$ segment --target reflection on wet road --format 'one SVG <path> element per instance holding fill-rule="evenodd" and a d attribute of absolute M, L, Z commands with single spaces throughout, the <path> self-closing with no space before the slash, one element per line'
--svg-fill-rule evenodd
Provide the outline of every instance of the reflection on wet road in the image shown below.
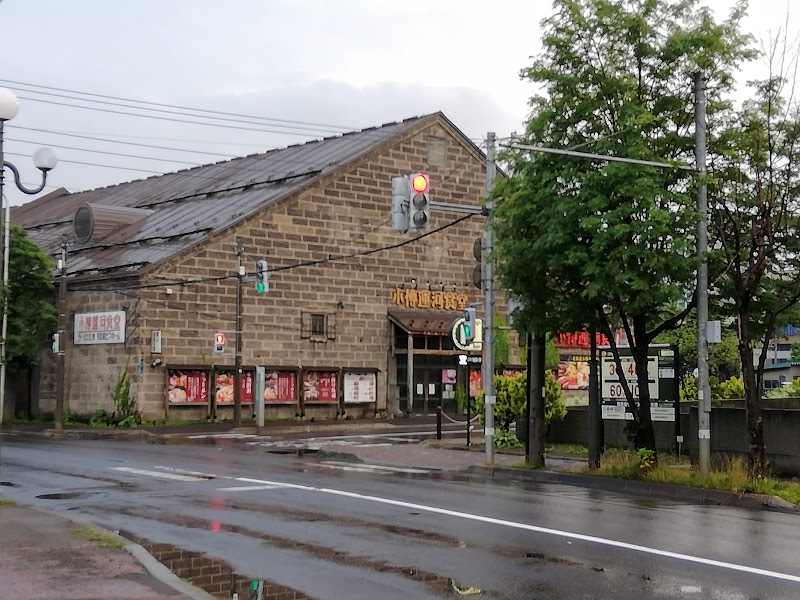
<path fill-rule="evenodd" d="M 228 447 L 198 446 L 157 446 L 104 442 L 62 442 L 5 438 L 2 450 L 3 493 L 11 499 L 52 509 L 78 513 L 106 527 L 131 531 L 146 538 L 221 557 L 243 574 L 273 579 L 316 598 L 438 598 L 425 577 L 451 577 L 458 585 L 482 588 L 481 598 L 588 598 L 621 600 L 646 598 L 793 599 L 800 597 L 800 519 L 796 515 L 643 500 L 579 488 L 537 484 L 500 486 L 467 480 L 456 473 L 430 477 L 424 472 L 348 470 L 321 464 L 315 459 L 275 455 L 257 444 Z"/>

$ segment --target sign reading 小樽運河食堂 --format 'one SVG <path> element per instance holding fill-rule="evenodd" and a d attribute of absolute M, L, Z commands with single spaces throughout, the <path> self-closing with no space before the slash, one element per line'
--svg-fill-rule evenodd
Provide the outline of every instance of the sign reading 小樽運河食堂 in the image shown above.
<path fill-rule="evenodd" d="M 391 301 L 394 305 L 408 308 L 431 309 L 454 310 L 463 310 L 467 308 L 469 304 L 469 298 L 467 294 L 461 293 L 438 291 L 434 291 L 426 289 L 410 289 L 396 288 L 392 293 Z"/>
<path fill-rule="evenodd" d="M 75 345 L 84 344 L 116 344 L 125 342 L 126 320 L 126 311 L 104 311 L 89 313 L 77 313 L 74 317 L 74 341 Z"/>

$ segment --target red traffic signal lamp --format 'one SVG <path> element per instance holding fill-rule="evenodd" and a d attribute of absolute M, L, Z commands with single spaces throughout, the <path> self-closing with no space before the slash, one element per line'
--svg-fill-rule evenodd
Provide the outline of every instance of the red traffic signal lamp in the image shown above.
<path fill-rule="evenodd" d="M 214 353 L 220 354 L 224 352 L 225 342 L 226 338 L 225 333 L 219 332 L 214 335 Z"/>
<path fill-rule="evenodd" d="M 430 181 L 428 175 L 424 173 L 414 173 L 409 178 L 410 185 L 409 204 L 410 211 L 409 215 L 410 227 L 413 229 L 422 229 L 428 227 L 430 219 L 430 200 L 429 195 Z"/>
<path fill-rule="evenodd" d="M 418 194 L 422 194 L 426 193 L 429 189 L 430 185 L 429 180 L 427 175 L 422 173 L 416 173 L 411 178 L 411 186 L 413 191 Z"/>

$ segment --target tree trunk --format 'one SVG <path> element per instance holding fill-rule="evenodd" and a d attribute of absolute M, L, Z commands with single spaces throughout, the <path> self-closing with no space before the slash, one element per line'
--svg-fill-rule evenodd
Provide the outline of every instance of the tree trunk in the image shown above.
<path fill-rule="evenodd" d="M 633 317 L 633 330 L 636 344 L 631 343 L 631 349 L 636 368 L 637 384 L 639 392 L 639 421 L 636 433 L 635 446 L 637 450 L 642 448 L 650 450 L 656 453 L 656 446 L 653 422 L 651 417 L 648 372 L 648 361 L 649 347 L 646 341 L 646 320 L 642 317 Z"/>
<path fill-rule="evenodd" d="M 740 306 L 738 315 L 739 335 L 739 350 L 742 367 L 742 374 L 745 391 L 745 400 L 748 436 L 750 441 L 750 465 L 752 476 L 757 479 L 764 478 L 766 467 L 766 454 L 761 403 L 761 392 L 756 374 L 749 328 L 749 306 Z"/>

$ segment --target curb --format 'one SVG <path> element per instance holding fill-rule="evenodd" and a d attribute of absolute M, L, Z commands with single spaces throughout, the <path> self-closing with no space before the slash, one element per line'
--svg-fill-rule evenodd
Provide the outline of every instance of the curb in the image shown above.
<path fill-rule="evenodd" d="M 507 467 L 473 465 L 464 472 L 488 480 L 502 482 L 531 482 L 574 486 L 618 493 L 632 496 L 653 498 L 693 504 L 725 506 L 776 511 L 796 514 L 800 513 L 800 508 L 776 496 L 745 493 L 738 493 L 720 490 L 684 486 L 673 484 L 621 479 L 595 475 L 587 475 L 541 470 L 524 470 Z"/>
<path fill-rule="evenodd" d="M 217 599 L 204 591 L 182 580 L 154 557 L 140 545 L 132 542 L 115 531 L 109 530 L 93 522 L 74 515 L 67 515 L 57 512 L 27 505 L 19 504 L 23 509 L 47 513 L 57 517 L 94 530 L 110 537 L 121 543 L 124 550 L 133 556 L 152 576 L 165 585 L 192 600 L 215 600 Z"/>
<path fill-rule="evenodd" d="M 85 430 L 63 430 L 47 429 L 37 433 L 25 431 L 23 435 L 38 435 L 42 437 L 53 439 L 84 440 L 111 440 L 138 441 L 150 443 L 163 443 L 164 436 L 140 429 L 120 430 L 104 430 L 100 429 L 94 430 L 89 429 Z"/>

